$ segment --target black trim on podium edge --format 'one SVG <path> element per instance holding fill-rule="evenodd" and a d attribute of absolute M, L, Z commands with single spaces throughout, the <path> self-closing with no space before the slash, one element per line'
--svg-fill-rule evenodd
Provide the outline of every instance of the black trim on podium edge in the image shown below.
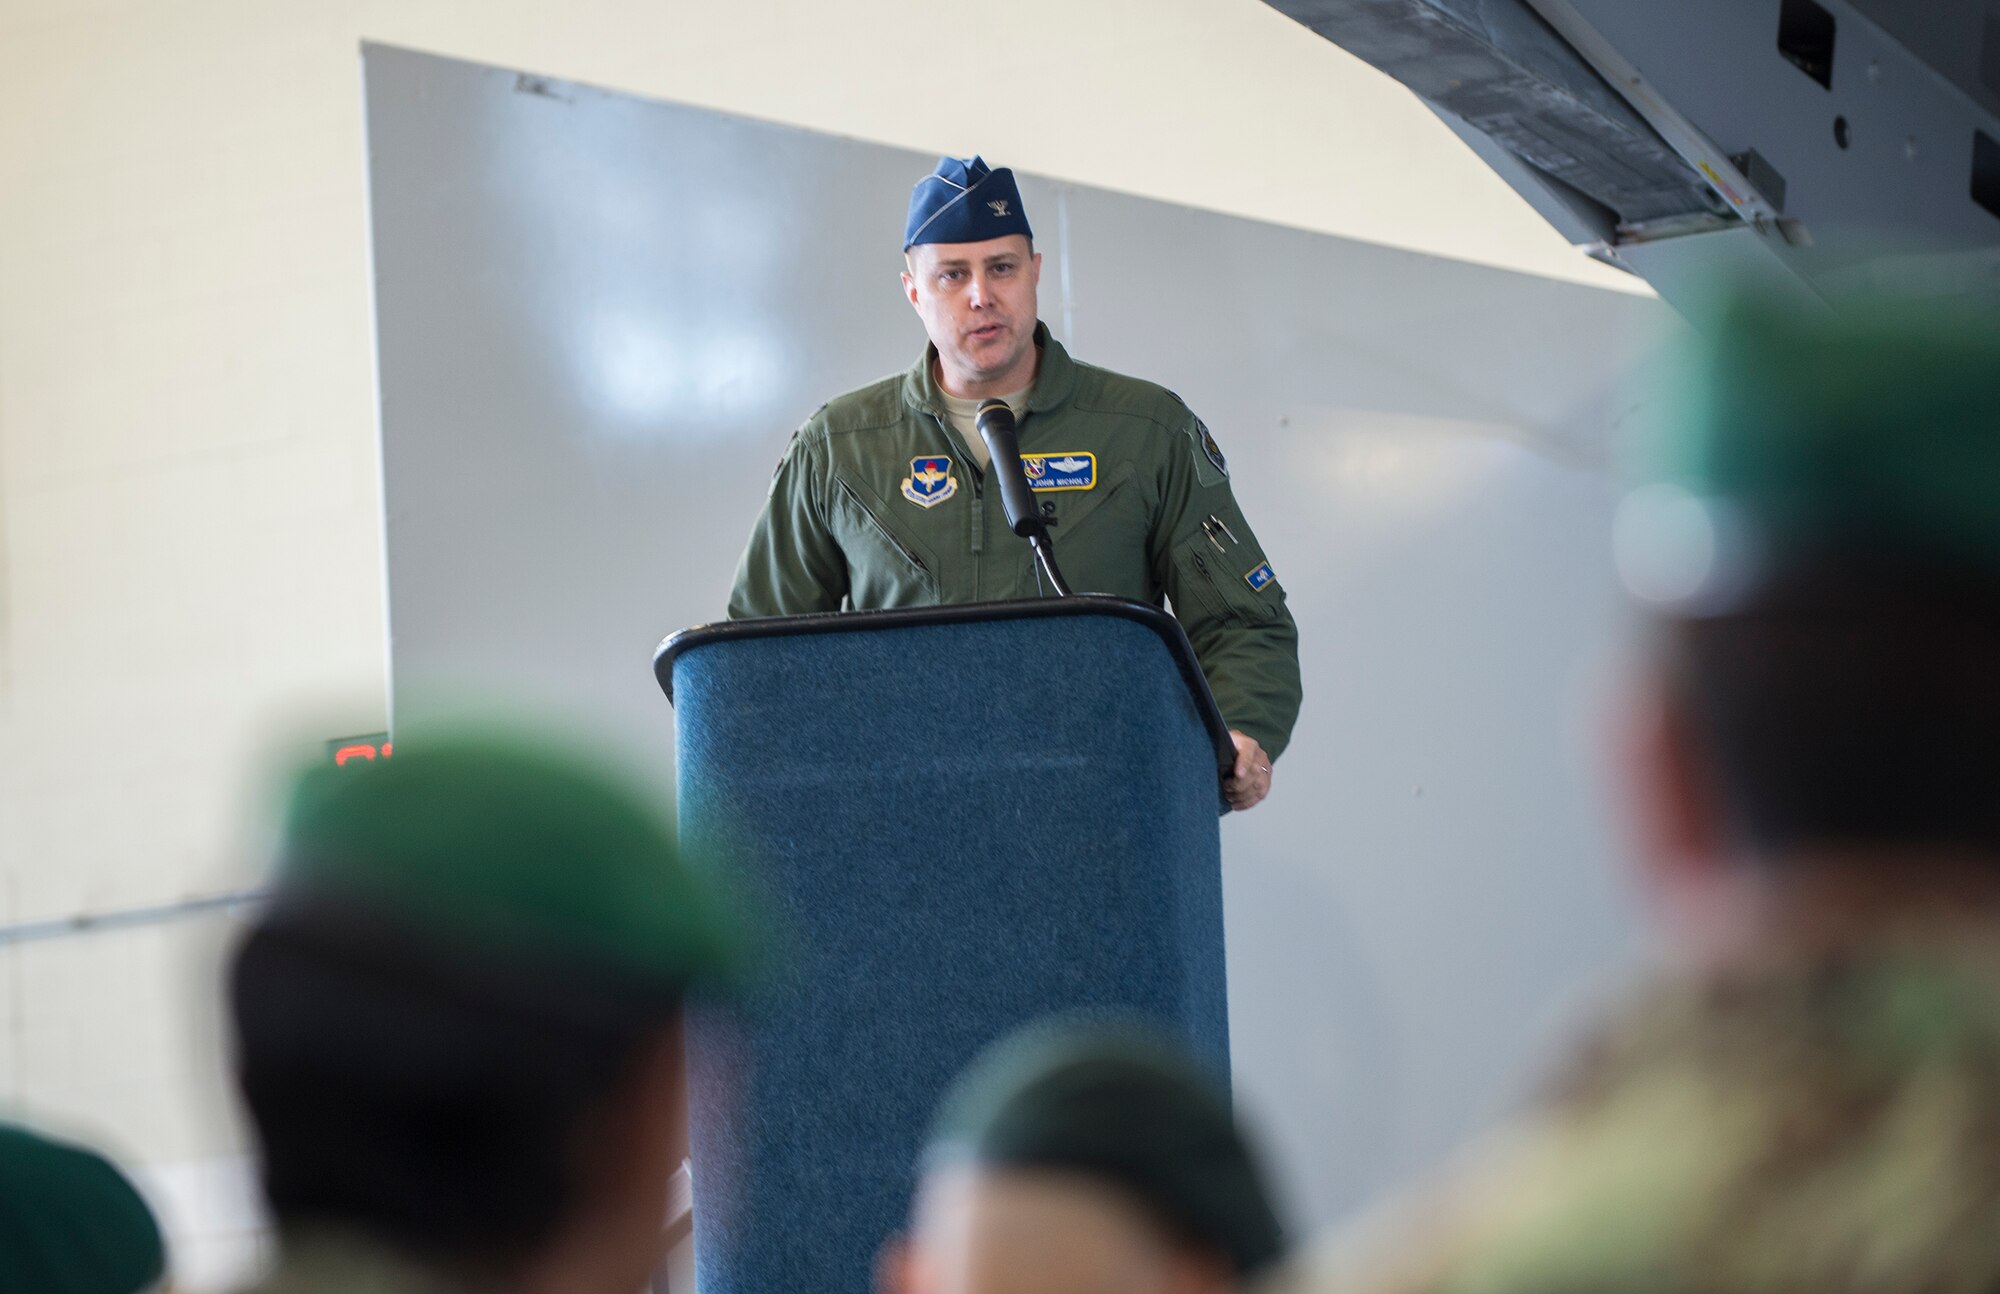
<path fill-rule="evenodd" d="M 1213 746 L 1220 775 L 1225 781 L 1237 758 L 1234 742 L 1181 625 L 1162 609 L 1134 601 L 1098 594 L 1083 594 L 1065 598 L 976 603 L 847 612 L 833 612 L 715 622 L 681 630 L 664 639 L 654 653 L 654 676 L 671 704 L 673 697 L 673 664 L 686 650 L 723 641 L 886 628 L 995 622 L 1006 620 L 1095 615 L 1106 615 L 1133 621 L 1153 630 L 1163 641 L 1189 689 Z"/>

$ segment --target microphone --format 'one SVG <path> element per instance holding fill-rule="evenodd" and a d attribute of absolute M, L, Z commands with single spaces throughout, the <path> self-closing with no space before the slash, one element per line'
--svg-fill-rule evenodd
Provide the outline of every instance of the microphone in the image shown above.
<path fill-rule="evenodd" d="M 999 398 L 989 398 L 978 407 L 975 425 L 989 450 L 992 468 L 997 477 L 1003 505 L 1010 527 L 1017 536 L 1030 537 L 1037 533 L 1046 533 L 1046 527 L 1027 482 L 1021 462 L 1014 416 L 1010 407 Z"/>
<path fill-rule="evenodd" d="M 1033 497 L 1021 461 L 1014 415 L 1007 404 L 996 397 L 981 402 L 976 415 L 976 427 L 989 451 L 991 468 L 998 481 L 1005 513 L 1012 532 L 1028 540 L 1034 556 L 1059 597 L 1072 597 L 1072 590 L 1055 564 L 1047 524 Z"/>

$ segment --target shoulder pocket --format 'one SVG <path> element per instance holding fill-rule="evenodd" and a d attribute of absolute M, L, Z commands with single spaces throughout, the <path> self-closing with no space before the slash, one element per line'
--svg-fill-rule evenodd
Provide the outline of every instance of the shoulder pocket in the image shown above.
<path fill-rule="evenodd" d="M 1217 553 L 1200 535 L 1185 543 L 1175 560 L 1182 570 L 1181 587 L 1191 589 L 1207 614 L 1238 624 L 1263 624 L 1279 619 L 1285 598 L 1263 556 L 1246 549 L 1224 555 Z"/>

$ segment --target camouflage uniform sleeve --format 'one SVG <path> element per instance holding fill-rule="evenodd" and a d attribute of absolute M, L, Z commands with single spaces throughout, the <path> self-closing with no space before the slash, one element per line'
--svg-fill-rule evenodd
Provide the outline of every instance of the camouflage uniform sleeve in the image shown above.
<path fill-rule="evenodd" d="M 766 503 L 740 559 L 727 608 L 728 618 L 735 619 L 839 610 L 848 590 L 848 572 L 844 555 L 826 523 L 819 493 L 826 480 L 822 436 L 816 435 L 811 420 L 793 438 L 772 479 Z"/>
<path fill-rule="evenodd" d="M 1185 410 L 1185 421 L 1170 447 L 1164 506 L 1151 541 L 1155 577 L 1168 594 L 1228 725 L 1255 738 L 1274 759 L 1287 747 L 1302 699 L 1296 624 L 1264 551 L 1234 498 L 1222 453 L 1199 419 Z"/>

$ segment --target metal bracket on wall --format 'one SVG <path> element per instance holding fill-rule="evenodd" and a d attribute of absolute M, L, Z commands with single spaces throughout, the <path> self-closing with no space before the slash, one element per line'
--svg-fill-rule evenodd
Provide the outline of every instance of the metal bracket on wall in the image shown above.
<path fill-rule="evenodd" d="M 0 926 L 0 947 L 111 930 L 157 925 L 209 914 L 233 915 L 263 902 L 269 895 L 262 890 L 246 890 L 183 900 L 165 904 L 100 912 L 85 912 Z"/>

